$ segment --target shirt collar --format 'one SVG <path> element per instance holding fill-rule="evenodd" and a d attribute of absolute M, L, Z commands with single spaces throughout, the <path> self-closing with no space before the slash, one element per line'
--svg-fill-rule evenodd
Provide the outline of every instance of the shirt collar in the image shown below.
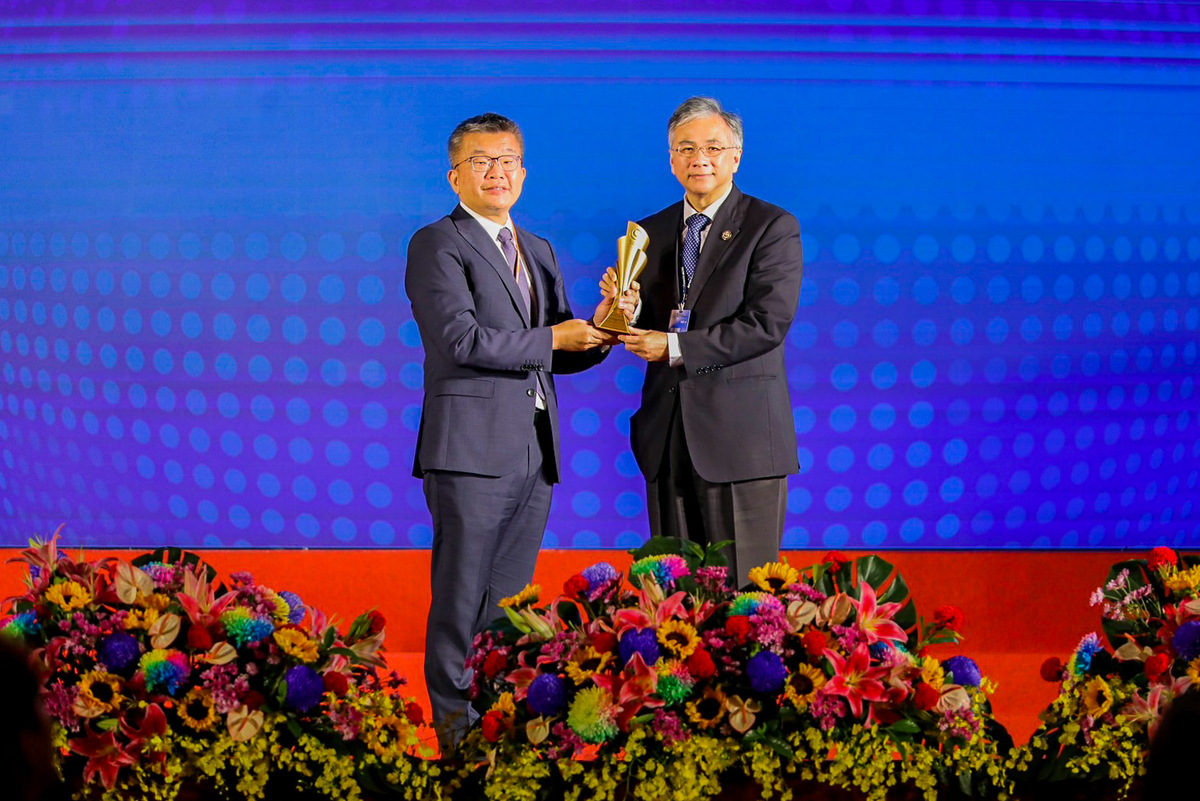
<path fill-rule="evenodd" d="M 685 196 L 684 200 L 683 219 L 686 220 L 696 213 L 700 213 L 708 217 L 710 221 L 714 219 L 718 212 L 721 206 L 729 196 L 733 187 L 732 181 L 722 196 L 712 203 L 702 212 L 697 212 L 691 205 Z"/>
<path fill-rule="evenodd" d="M 504 226 L 484 217 L 460 202 L 460 206 L 483 227 L 485 231 L 492 240 L 497 240 L 500 230 L 506 228 L 513 234 L 515 239 L 515 232 L 510 217 Z"/>

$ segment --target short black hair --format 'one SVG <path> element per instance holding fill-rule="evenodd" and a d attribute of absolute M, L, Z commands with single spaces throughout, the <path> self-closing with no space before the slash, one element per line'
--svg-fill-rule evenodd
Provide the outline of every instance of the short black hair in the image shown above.
<path fill-rule="evenodd" d="M 519 126 L 512 120 L 500 114 L 489 112 L 468 118 L 457 125 L 451 134 L 448 141 L 448 154 L 452 165 L 465 136 L 471 133 L 510 133 L 517 141 L 521 156 L 525 155 L 523 135 Z"/>

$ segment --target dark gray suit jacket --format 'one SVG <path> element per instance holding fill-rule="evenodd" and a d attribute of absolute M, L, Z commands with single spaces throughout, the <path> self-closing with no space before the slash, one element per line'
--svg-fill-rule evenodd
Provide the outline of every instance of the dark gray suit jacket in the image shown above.
<path fill-rule="evenodd" d="M 409 245 L 405 284 L 424 347 L 424 399 L 413 472 L 418 477 L 431 469 L 498 477 L 514 470 L 525 460 L 535 405 L 537 375 L 540 371 L 553 434 L 553 481 L 560 476 L 557 398 L 551 373 L 577 372 L 604 359 L 607 348 L 578 353 L 553 351 L 550 325 L 572 318 L 557 260 L 548 241 L 517 227 L 517 241 L 531 279 L 535 298 L 534 319 L 530 321 L 513 276 L 499 250 L 481 226 L 459 205 L 451 214 L 415 232 Z"/>
<path fill-rule="evenodd" d="M 693 468 L 707 481 L 723 483 L 798 473 L 796 439 L 784 355 L 785 339 L 797 309 L 802 275 L 802 254 L 798 221 L 785 210 L 742 193 L 735 186 L 710 225 L 686 302 L 691 312 L 688 331 L 678 336 L 684 366 L 673 368 L 664 361 L 648 364 L 640 408 L 631 419 L 631 446 L 644 477 L 652 481 L 660 469 L 673 408 L 677 399 Z M 640 278 L 643 309 L 637 326 L 664 332 L 680 295 L 679 244 L 683 225 L 681 201 L 639 222 L 649 234 L 648 263 Z"/>

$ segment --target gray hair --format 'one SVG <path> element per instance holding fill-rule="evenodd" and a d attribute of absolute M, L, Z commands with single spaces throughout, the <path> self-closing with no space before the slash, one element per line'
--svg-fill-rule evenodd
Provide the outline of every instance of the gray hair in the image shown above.
<path fill-rule="evenodd" d="M 743 144 L 743 124 L 740 116 L 732 112 L 726 111 L 715 98 L 699 96 L 694 96 L 686 100 L 675 109 L 668 122 L 668 139 L 670 144 L 676 128 L 697 119 L 715 116 L 721 117 L 730 129 L 735 147 L 741 148 Z"/>
<path fill-rule="evenodd" d="M 469 133 L 507 133 L 513 135 L 517 141 L 521 156 L 524 156 L 524 140 L 520 127 L 512 120 L 499 114 L 489 112 L 469 118 L 459 123 L 450 135 L 448 142 L 448 154 L 452 164 L 463 140 Z"/>

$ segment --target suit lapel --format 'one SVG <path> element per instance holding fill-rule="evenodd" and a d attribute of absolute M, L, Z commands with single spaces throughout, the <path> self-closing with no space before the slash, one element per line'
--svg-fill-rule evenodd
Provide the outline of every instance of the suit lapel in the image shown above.
<path fill-rule="evenodd" d="M 695 274 L 688 293 L 686 308 L 693 308 L 707 281 L 716 270 L 727 253 L 730 245 L 738 235 L 745 211 L 742 193 L 735 186 L 718 211 L 706 236 Z"/>
<path fill-rule="evenodd" d="M 480 224 L 458 205 L 450 216 L 460 234 L 496 272 L 506 288 L 516 310 L 527 327 L 531 324 L 514 277 L 497 246 L 495 245 Z"/>

